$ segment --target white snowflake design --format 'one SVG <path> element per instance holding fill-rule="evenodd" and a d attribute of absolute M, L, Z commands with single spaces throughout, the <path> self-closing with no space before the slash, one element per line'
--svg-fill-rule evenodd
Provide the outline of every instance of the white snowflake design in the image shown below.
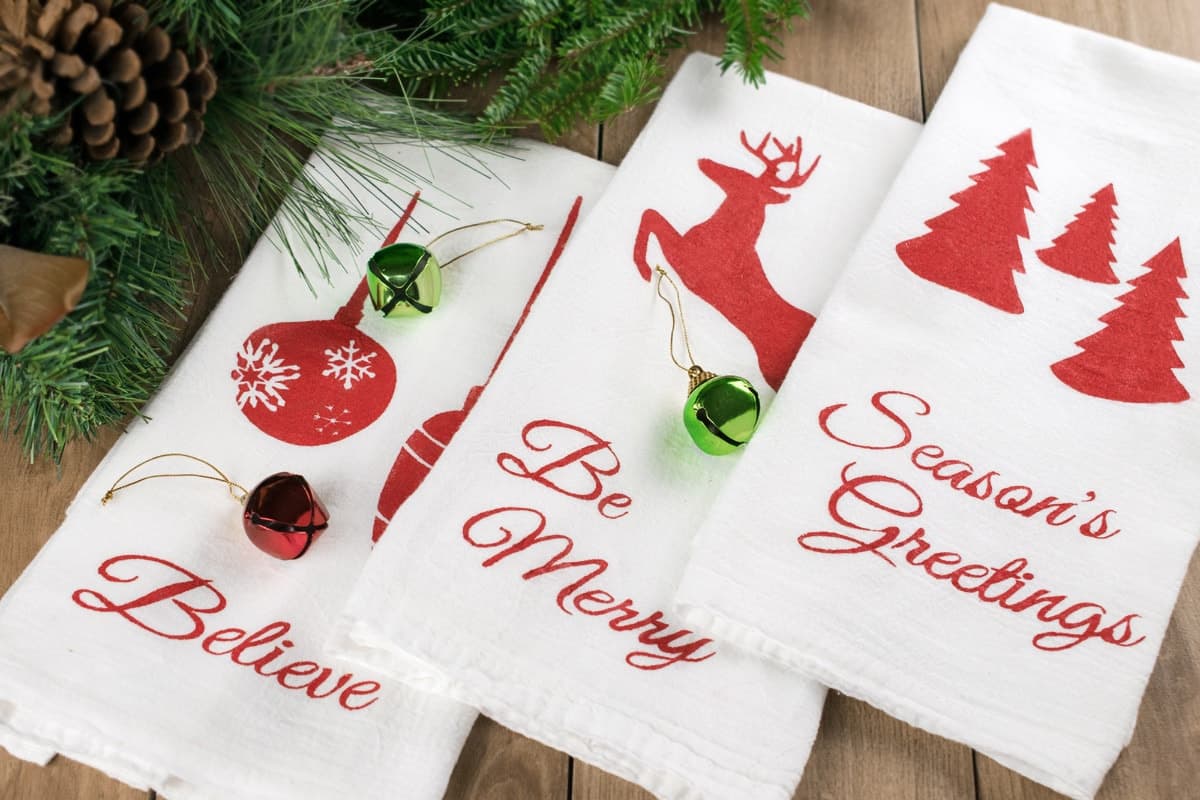
<path fill-rule="evenodd" d="M 323 409 L 324 413 L 318 412 L 313 415 L 314 425 L 316 432 L 324 434 L 329 428 L 331 438 L 337 438 L 341 432 L 337 426 L 343 426 L 348 427 L 352 424 L 349 418 L 350 410 L 346 408 L 336 411 L 334 405 L 325 405 Z"/>
<path fill-rule="evenodd" d="M 264 337 L 256 346 L 249 338 L 239 350 L 232 376 L 236 383 L 238 392 L 237 399 L 238 407 L 244 409 L 247 404 L 254 408 L 261 402 L 268 411 L 275 412 L 278 408 L 287 405 L 282 393 L 289 388 L 288 382 L 301 378 L 299 366 L 285 363 L 283 358 L 278 356 L 279 345 Z"/>
<path fill-rule="evenodd" d="M 371 368 L 371 361 L 378 355 L 377 351 L 365 355 L 356 345 L 355 340 L 351 339 L 347 345 L 335 350 L 327 349 L 323 352 L 328 358 L 328 367 L 322 372 L 322 376 L 329 376 L 341 381 L 344 389 L 348 390 L 352 388 L 354 383 L 361 380 L 365 377 L 374 378 L 375 374 Z"/>

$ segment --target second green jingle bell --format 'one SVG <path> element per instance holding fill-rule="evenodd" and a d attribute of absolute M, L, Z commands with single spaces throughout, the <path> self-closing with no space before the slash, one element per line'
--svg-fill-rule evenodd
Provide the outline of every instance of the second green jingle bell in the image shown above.
<path fill-rule="evenodd" d="M 718 376 L 694 365 L 689 370 L 689 395 L 683 409 L 683 422 L 688 434 L 699 449 L 711 455 L 724 455 L 732 453 L 749 441 L 757 428 L 761 412 L 761 402 L 757 392 L 749 381 L 742 377 L 731 375 Z"/>

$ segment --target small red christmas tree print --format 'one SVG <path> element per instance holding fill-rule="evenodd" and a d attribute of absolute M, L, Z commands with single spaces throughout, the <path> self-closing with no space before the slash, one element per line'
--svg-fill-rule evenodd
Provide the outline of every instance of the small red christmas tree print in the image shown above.
<path fill-rule="evenodd" d="M 925 222 L 930 233 L 899 243 L 896 248 L 897 255 L 910 271 L 924 279 L 974 298 L 1002 311 L 1018 314 L 1024 311 L 1012 273 L 1025 272 L 1017 238 L 1029 238 L 1025 212 L 1032 210 L 1027 190 L 1037 188 L 1028 169 L 1037 166 L 1031 130 L 1027 129 L 998 146 L 1003 154 L 981 162 L 989 169 L 971 176 L 974 184 L 950 197 L 958 206 Z"/>
<path fill-rule="evenodd" d="M 1061 235 L 1053 240 L 1052 246 L 1036 251 L 1039 258 L 1049 267 L 1081 279 L 1104 284 L 1115 284 L 1120 281 L 1112 269 L 1115 259 L 1111 247 L 1114 243 L 1113 233 L 1117 200 L 1114 188 L 1111 183 L 1097 191 Z"/>
<path fill-rule="evenodd" d="M 1184 316 L 1178 302 L 1186 296 L 1179 283 L 1186 275 L 1180 240 L 1176 239 L 1143 265 L 1151 270 L 1129 282 L 1134 289 L 1118 298 L 1123 304 L 1099 318 L 1107 327 L 1077 343 L 1084 351 L 1051 366 L 1052 371 L 1063 383 L 1080 392 L 1100 398 L 1133 403 L 1157 403 L 1180 402 L 1191 397 L 1175 376 L 1173 370 L 1183 366 L 1172 343 L 1183 339 L 1176 320 Z"/>

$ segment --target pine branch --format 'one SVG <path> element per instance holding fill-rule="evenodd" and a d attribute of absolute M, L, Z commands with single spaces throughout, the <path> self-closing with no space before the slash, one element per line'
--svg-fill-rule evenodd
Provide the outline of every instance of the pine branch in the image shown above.
<path fill-rule="evenodd" d="M 78 305 L 61 323 L 14 355 L 0 354 L 0 402 L 5 430 L 21 436 L 22 445 L 31 460 L 40 452 L 58 457 L 69 440 L 89 437 L 98 426 L 117 422 L 136 412 L 166 374 L 164 358 L 183 301 L 181 280 L 177 267 L 179 244 L 143 222 L 137 196 L 132 192 L 139 175 L 128 165 L 114 162 L 83 169 L 66 156 L 41 152 L 33 142 L 56 124 L 54 120 L 33 120 L 10 114 L 0 122 L 6 133 L 0 143 L 0 197 L 4 198 L 4 242 L 59 255 L 84 255 L 92 265 L 91 279 Z"/>
<path fill-rule="evenodd" d="M 779 57 L 780 32 L 808 13 L 806 0 L 614 0 L 608 3 L 578 0 L 428 0 L 424 22 L 409 34 L 410 45 L 400 53 L 401 70 L 413 79 L 422 81 L 435 93 L 450 86 L 476 81 L 494 69 L 502 70 L 503 80 L 482 115 L 493 126 L 537 124 L 551 138 L 561 135 L 581 118 L 598 123 L 656 98 L 662 87 L 664 54 L 677 47 L 705 15 L 720 10 L 728 30 L 726 46 L 720 62 L 722 70 L 734 67 L 754 86 L 764 81 L 764 60 Z"/>

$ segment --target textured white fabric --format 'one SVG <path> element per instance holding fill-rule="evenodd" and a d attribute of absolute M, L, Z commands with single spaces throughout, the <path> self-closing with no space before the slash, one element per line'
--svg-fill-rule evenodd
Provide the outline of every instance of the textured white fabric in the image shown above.
<path fill-rule="evenodd" d="M 522 234 L 448 267 L 442 306 L 425 318 L 386 320 L 369 309 L 357 325 L 328 331 L 339 308 L 352 318 L 365 304 L 348 302 L 384 233 L 365 231 L 357 247 L 337 250 L 343 267 L 314 298 L 270 236 L 264 237 L 157 396 L 85 484 L 61 527 L 0 604 L 0 743 L 14 755 L 44 763 L 55 751 L 98 768 L 134 786 L 154 788 L 173 800 L 325 800 L 330 797 L 440 799 L 476 711 L 446 698 L 426 694 L 325 656 L 320 649 L 371 547 L 371 531 L 381 487 L 402 441 L 389 434 L 409 428 L 485 379 L 544 269 L 577 195 L 598 195 L 613 168 L 566 151 L 530 142 L 504 154 L 387 144 L 386 153 L 429 182 L 401 240 L 421 242 L 454 225 L 502 216 L 544 222 L 546 230 Z M 220 484 L 188 479 L 154 480 L 119 492 L 102 508 L 103 492 L 125 468 L 163 451 L 183 451 L 210 459 L 247 487 L 280 469 L 305 475 L 330 512 L 331 526 L 300 560 L 280 562 L 253 548 L 240 527 L 241 510 Z M 409 188 L 364 183 L 350 188 L 386 233 L 410 200 Z M 254 350 L 266 335 L 257 328 L 286 321 L 306 324 L 272 329 L 277 397 L 237 355 L 248 337 Z M 375 393 L 386 408 L 374 424 L 344 437 L 344 423 L 368 412 L 360 393 L 383 380 L 385 358 L 395 363 L 396 391 Z M 445 259 L 512 226 L 465 232 L 434 247 Z M 367 372 L 335 370 L 339 333 L 354 340 Z M 325 331 L 330 363 L 302 359 L 302 338 Z M 205 470 L 185 460 L 154 463 L 134 475 Z M 307 167 L 314 179 L 336 188 L 327 163 L 316 157 Z M 296 445 L 276 437 L 309 438 L 319 428 L 331 433 L 327 445 Z M 329 416 L 291 412 L 316 397 L 327 398 Z M 333 670 L 311 693 L 294 688 L 321 678 L 313 662 Z M 245 635 L 275 625 L 240 651 L 233 651 Z M 283 674 L 273 674 L 296 661 L 309 662 Z M 354 674 L 326 698 L 345 673 Z"/>
<path fill-rule="evenodd" d="M 1189 295 L 1200 266 L 1195 210 L 1200 205 L 1194 99 L 1200 91 L 1200 65 L 1003 7 L 992 6 L 967 46 L 922 136 L 830 299 L 767 419 L 703 527 L 676 599 L 689 620 L 929 731 L 956 739 L 1073 798 L 1090 798 L 1129 737 L 1196 537 L 1195 481 L 1200 469 L 1200 433 L 1194 396 L 1200 392 L 1200 331 Z M 1115 235 L 1111 229 L 1106 192 L 1116 198 Z"/>
<path fill-rule="evenodd" d="M 428 481 L 394 520 L 352 595 L 334 650 L 415 683 L 469 702 L 502 723 L 670 798 L 789 798 L 799 780 L 819 720 L 824 689 L 683 628 L 666 606 L 686 556 L 691 536 L 735 459 L 704 456 L 689 440 L 681 420 L 688 379 L 668 359 L 669 312 L 633 260 L 640 225 L 657 233 L 648 245 L 647 266 L 662 262 L 685 286 L 702 286 L 705 298 L 684 288 L 682 301 L 696 358 L 709 369 L 748 376 L 771 398 L 749 339 L 717 307 L 753 331 L 815 310 L 916 136 L 919 125 L 776 75 L 758 92 L 719 72 L 712 57 L 696 55 L 686 61 L 603 197 L 576 233 L 512 349 Z M 769 169 L 738 141 L 743 130 L 749 146 L 777 158 L 790 148 L 794 162 Z M 799 331 L 785 327 L 761 344 L 769 365 L 781 363 L 776 347 Z M 737 304 L 749 298 L 756 319 L 739 316 Z M 688 234 L 695 247 L 673 243 L 671 229 Z M 766 320 L 761 309 L 777 309 L 780 315 Z M 820 156 L 805 184 L 798 180 Z M 772 283 L 787 302 L 769 295 Z"/>

